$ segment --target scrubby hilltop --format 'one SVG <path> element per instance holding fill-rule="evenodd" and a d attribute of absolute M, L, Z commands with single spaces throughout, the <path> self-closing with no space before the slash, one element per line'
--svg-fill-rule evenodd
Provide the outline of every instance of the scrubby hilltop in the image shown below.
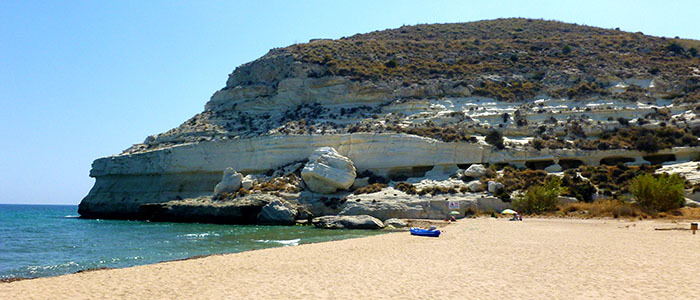
<path fill-rule="evenodd" d="M 501 19 L 466 23 L 406 26 L 333 40 L 320 39 L 273 50 L 256 60 L 237 67 L 229 76 L 225 87 L 214 93 L 203 111 L 170 131 L 150 136 L 118 155 L 95 160 L 91 174 L 97 182 L 80 206 L 81 215 L 93 217 L 148 218 L 156 211 L 178 212 L 179 219 L 200 213 L 205 220 L 213 207 L 218 221 L 228 222 L 220 211 L 234 212 L 245 222 L 253 222 L 258 211 L 270 201 L 260 198 L 262 193 L 307 206 L 294 208 L 297 212 L 358 214 L 362 212 L 385 216 L 424 217 L 441 216 L 447 209 L 444 199 L 436 199 L 442 193 L 461 192 L 461 197 L 486 208 L 506 207 L 510 193 L 527 187 L 525 183 L 494 185 L 487 198 L 478 197 L 490 179 L 509 183 L 495 174 L 479 172 L 484 182 L 467 181 L 477 177 L 463 175 L 471 164 L 574 172 L 580 165 L 619 164 L 638 165 L 693 160 L 700 151 L 700 61 L 698 41 L 647 36 L 643 34 L 550 21 L 523 19 Z M 332 147 L 325 151 L 354 164 L 351 174 L 335 197 L 318 196 L 300 179 L 303 163 L 318 147 Z M 248 187 L 261 192 L 249 195 L 250 190 L 232 191 L 226 199 L 241 197 L 248 200 L 210 203 L 213 189 L 228 166 L 248 176 Z M 626 188 L 611 188 L 600 181 L 575 182 L 590 201 L 594 192 L 623 195 Z M 374 184 L 359 192 L 383 193 L 367 205 L 349 195 L 367 184 Z M 303 179 L 318 178 L 327 164 L 319 160 L 315 173 Z M 438 183 L 420 178 L 443 178 L 452 175 L 460 180 Z M 377 203 L 376 199 L 394 199 L 388 203 Z M 408 179 L 410 184 L 391 182 Z M 497 191 L 501 200 L 491 197 Z"/>
<path fill-rule="evenodd" d="M 322 39 L 272 50 L 260 59 L 240 66 L 230 75 L 225 87 L 213 95 L 204 112 L 166 133 L 150 137 L 126 152 L 130 153 L 188 142 L 266 135 L 351 133 L 356 132 L 400 132 L 435 138 L 444 141 L 474 141 L 471 135 L 483 135 L 492 127 L 501 128 L 507 136 L 534 136 L 549 132 L 553 138 L 557 128 L 573 127 L 567 141 L 573 143 L 586 131 L 602 132 L 621 118 L 632 119 L 636 117 L 668 122 L 674 113 L 668 111 L 672 107 L 693 110 L 700 97 L 700 42 L 647 36 L 643 34 L 550 21 L 523 19 L 500 19 L 466 23 L 406 26 L 333 40 Z M 635 142 L 621 138 L 600 147 L 624 148 Z M 567 148 L 566 141 L 537 143 L 535 147 Z M 576 124 L 560 124 L 571 117 L 582 117 L 578 110 L 587 112 Z M 597 148 L 586 141 L 579 141 L 579 148 Z M 545 119 L 534 126 L 527 121 Z M 476 100 L 497 100 L 483 104 Z"/>

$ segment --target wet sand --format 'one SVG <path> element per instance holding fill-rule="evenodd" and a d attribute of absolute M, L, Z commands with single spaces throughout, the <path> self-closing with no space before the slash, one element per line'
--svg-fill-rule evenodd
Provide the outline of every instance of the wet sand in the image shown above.
<path fill-rule="evenodd" d="M 441 238 L 414 237 L 404 232 L 355 239 L 253 251 L 120 269 L 100 270 L 56 277 L 0 283 L 0 299 L 328 299 L 357 299 L 380 298 L 417 299 L 441 298 L 464 299 L 700 299 L 700 233 L 693 235 L 687 230 L 654 230 L 658 228 L 689 228 L 689 222 L 636 221 L 553 219 L 527 219 L 522 222 L 510 222 L 505 219 L 478 218 L 462 220 L 444 228 Z"/>

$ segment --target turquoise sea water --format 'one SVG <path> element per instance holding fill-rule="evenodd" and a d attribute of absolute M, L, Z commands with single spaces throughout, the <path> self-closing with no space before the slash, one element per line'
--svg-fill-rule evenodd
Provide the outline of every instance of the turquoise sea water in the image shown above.
<path fill-rule="evenodd" d="M 231 253 L 270 247 L 288 246 L 373 235 L 380 232 L 361 230 L 322 230 L 311 227 L 289 226 L 222 225 L 187 223 L 161 223 L 155 222 L 79 219 L 77 213 L 77 206 L 29 205 L 0 205 L 0 278 L 17 277 L 43 277 L 73 273 L 82 269 L 106 267 L 118 268 L 217 253 Z"/>

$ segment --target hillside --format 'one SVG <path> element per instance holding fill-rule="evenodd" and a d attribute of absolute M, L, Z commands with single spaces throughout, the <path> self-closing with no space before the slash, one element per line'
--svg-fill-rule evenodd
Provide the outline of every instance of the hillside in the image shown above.
<path fill-rule="evenodd" d="M 229 76 L 225 87 L 215 92 L 202 111 L 173 130 L 154 135 L 116 155 L 95 160 L 90 174 L 97 182 L 80 206 L 81 216 L 117 218 L 152 218 L 157 215 L 166 220 L 199 220 L 252 223 L 263 206 L 288 207 L 278 203 L 295 203 L 299 216 L 338 214 L 367 214 L 381 217 L 430 218 L 442 216 L 449 210 L 442 194 L 483 210 L 508 208 L 510 196 L 549 177 L 548 172 L 566 172 L 565 182 L 578 200 L 587 202 L 596 197 L 625 197 L 630 179 L 659 168 L 638 166 L 691 161 L 700 155 L 700 62 L 698 41 L 665 38 L 551 21 L 520 19 L 501 19 L 466 23 L 406 26 L 333 40 L 316 40 L 273 50 L 256 60 L 237 67 Z M 300 170 L 317 166 L 321 171 L 327 164 L 309 162 L 318 149 L 346 170 L 336 183 L 339 192 L 325 197 L 324 184 L 300 178 Z M 248 187 L 220 197 L 211 193 L 228 167 L 230 175 L 247 178 Z M 475 164 L 480 176 L 463 175 Z M 693 163 L 677 169 L 692 175 Z"/>
<path fill-rule="evenodd" d="M 698 41 L 682 41 L 613 30 L 549 21 L 525 19 L 500 19 L 467 23 L 406 26 L 396 29 L 380 31 L 334 40 L 320 40 L 307 44 L 295 45 L 278 50 L 291 53 L 300 61 L 328 66 L 327 74 L 349 76 L 356 80 L 400 80 L 404 84 L 419 83 L 428 79 L 444 78 L 464 81 L 477 87 L 473 94 L 511 101 L 530 99 L 540 93 L 556 97 L 582 98 L 597 95 L 610 95 L 604 90 L 618 80 L 639 77 L 651 77 L 667 82 L 668 98 L 695 102 L 699 100 L 697 76 L 693 76 L 693 68 L 698 62 Z M 629 91 L 629 95 L 614 95 L 620 98 L 632 99 L 644 97 Z"/>
<path fill-rule="evenodd" d="M 659 124 L 675 123 L 679 129 L 673 131 L 674 141 L 652 141 L 661 147 L 695 145 L 697 134 L 686 123 L 695 121 L 695 114 L 684 114 L 700 100 L 700 61 L 698 41 L 660 38 L 634 33 L 549 21 L 522 19 L 500 19 L 467 23 L 407 26 L 334 40 L 314 40 L 309 43 L 274 49 L 260 59 L 240 66 L 230 75 L 225 87 L 213 95 L 203 112 L 172 131 L 150 137 L 125 152 L 132 153 L 191 142 L 269 135 L 349 133 L 358 132 L 392 132 L 419 135 L 447 142 L 472 141 L 496 128 L 509 137 L 531 137 L 536 135 L 545 139 L 529 146 L 536 148 L 628 149 L 638 141 L 637 136 L 655 136 Z M 620 136 L 615 129 L 645 124 L 653 130 Z M 584 138 L 605 133 L 603 146 Z M 677 141 L 686 135 L 685 143 Z"/>

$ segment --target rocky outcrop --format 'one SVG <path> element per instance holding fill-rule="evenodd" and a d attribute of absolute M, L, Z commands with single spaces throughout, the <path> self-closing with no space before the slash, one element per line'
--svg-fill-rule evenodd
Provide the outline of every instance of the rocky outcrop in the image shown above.
<path fill-rule="evenodd" d="M 473 164 L 467 169 L 463 172 L 463 175 L 466 176 L 474 178 L 479 178 L 483 176 L 486 173 L 487 169 L 481 164 Z"/>
<path fill-rule="evenodd" d="M 700 119 L 690 99 L 697 99 L 697 90 L 681 88 L 700 75 L 695 58 L 673 55 L 663 50 L 669 41 L 629 33 L 534 20 L 497 20 L 471 24 L 411 26 L 333 41 L 319 41 L 272 50 L 262 58 L 243 65 L 230 74 L 225 87 L 213 94 L 204 111 L 169 131 L 149 137 L 120 154 L 95 160 L 90 173 L 96 183 L 80 204 L 78 213 L 89 218 L 141 218 L 143 209 L 157 211 L 185 211 L 184 200 L 234 192 L 241 186 L 248 190 L 257 186 L 256 174 L 265 174 L 267 178 L 300 172 L 305 184 L 302 193 L 341 193 L 349 187 L 366 185 L 365 180 L 354 180 L 358 171 L 425 186 L 452 176 L 458 168 L 471 167 L 458 174 L 460 179 L 479 178 L 487 171 L 483 164 L 536 165 L 554 173 L 578 164 L 598 165 L 602 160 L 622 160 L 632 164 L 649 163 L 649 153 L 627 149 L 605 150 L 569 149 L 576 137 L 580 143 L 625 127 L 661 128 L 663 123 L 689 129 L 700 126 Z M 402 202 L 354 203 L 311 204 L 316 212 L 326 209 L 334 213 L 370 213 L 385 216 L 441 217 L 443 204 L 432 203 L 438 199 L 416 197 Z M 596 39 L 600 36 L 618 35 L 647 50 L 628 54 L 673 62 L 673 68 L 660 69 L 657 75 L 641 74 L 615 57 L 585 73 L 575 67 L 587 58 L 601 59 L 611 53 L 628 53 L 631 47 L 606 46 L 602 53 Z M 471 45 L 486 29 L 507 27 L 513 24 L 523 27 L 546 25 L 536 30 L 524 30 L 517 35 L 535 34 L 551 39 L 573 38 L 578 41 L 571 55 L 562 59 L 559 50 L 529 44 L 527 37 L 508 46 L 522 49 L 513 53 L 494 52 L 503 41 L 512 41 L 511 30 L 492 30 L 491 35 L 501 37 L 482 41 L 483 45 Z M 656 160 L 689 161 L 698 155 L 700 147 L 679 147 L 658 151 Z M 404 50 L 411 57 L 377 56 L 383 49 L 361 46 L 384 40 L 412 45 Z M 454 43 L 455 47 L 469 46 L 459 51 L 412 46 L 419 42 L 431 47 L 442 39 L 460 38 L 469 43 Z M 483 136 L 495 129 L 505 136 L 505 149 L 497 150 L 486 143 Z M 371 51 L 373 60 L 387 64 L 376 68 L 349 68 L 345 63 L 367 61 L 361 51 Z M 520 55 L 533 56 L 562 63 L 553 65 L 521 56 L 516 73 L 503 59 L 517 60 Z M 494 198 L 470 199 L 474 205 L 492 207 L 508 205 Z M 563 140 L 563 146 L 526 146 L 540 136 L 549 143 Z M 499 190 L 472 182 L 466 185 L 471 192 Z M 242 172 L 221 177 L 227 166 Z M 463 55 L 479 47 L 479 59 Z M 696 94 L 692 97 L 678 96 L 684 89 Z M 608 149 L 612 145 L 602 144 L 585 149 Z M 463 73 L 464 65 L 482 71 Z M 486 64 L 471 64 L 474 59 L 495 62 Z M 333 148 L 318 155 L 313 152 L 322 147 Z M 572 55 L 593 50 L 597 55 Z M 426 66 L 437 75 L 425 76 Z M 301 201 L 306 196 L 288 196 Z M 695 145 L 692 134 L 687 145 Z M 479 24 L 484 28 L 472 31 Z"/>
<path fill-rule="evenodd" d="M 384 225 L 388 228 L 403 228 L 407 227 L 407 223 L 399 219 L 395 218 L 391 218 L 384 221 Z"/>
<path fill-rule="evenodd" d="M 224 172 L 222 179 L 214 188 L 214 195 L 215 197 L 219 196 L 224 193 L 231 193 L 237 191 L 241 186 L 242 179 L 242 175 L 234 170 L 233 168 L 227 168 Z"/>
<path fill-rule="evenodd" d="M 366 215 L 354 215 L 352 216 L 323 216 L 312 219 L 312 224 L 318 228 L 331 229 L 380 229 L 385 227 L 382 221 L 376 218 Z"/>
<path fill-rule="evenodd" d="M 158 221 L 185 222 L 219 223 L 224 224 L 255 224 L 258 222 L 257 217 L 261 212 L 265 206 L 272 202 L 281 201 L 281 199 L 272 195 L 260 194 L 254 194 L 228 201 L 224 201 L 212 200 L 211 197 L 202 197 L 187 199 L 170 201 L 161 203 L 150 203 L 141 205 L 137 214 L 132 217 L 135 219 Z"/>
<path fill-rule="evenodd" d="M 302 178 L 310 190 L 319 193 L 329 194 L 339 190 L 347 189 L 352 186 L 356 176 L 356 170 L 352 161 L 346 157 L 342 156 L 334 149 L 330 147 L 322 147 L 315 150 L 309 158 L 309 162 L 305 166 L 301 173 Z"/>
<path fill-rule="evenodd" d="M 290 203 L 285 201 L 276 200 L 269 203 L 263 207 L 260 213 L 257 217 L 257 224 L 276 225 L 290 225 L 294 224 L 297 216 L 298 211 L 295 206 Z"/>

